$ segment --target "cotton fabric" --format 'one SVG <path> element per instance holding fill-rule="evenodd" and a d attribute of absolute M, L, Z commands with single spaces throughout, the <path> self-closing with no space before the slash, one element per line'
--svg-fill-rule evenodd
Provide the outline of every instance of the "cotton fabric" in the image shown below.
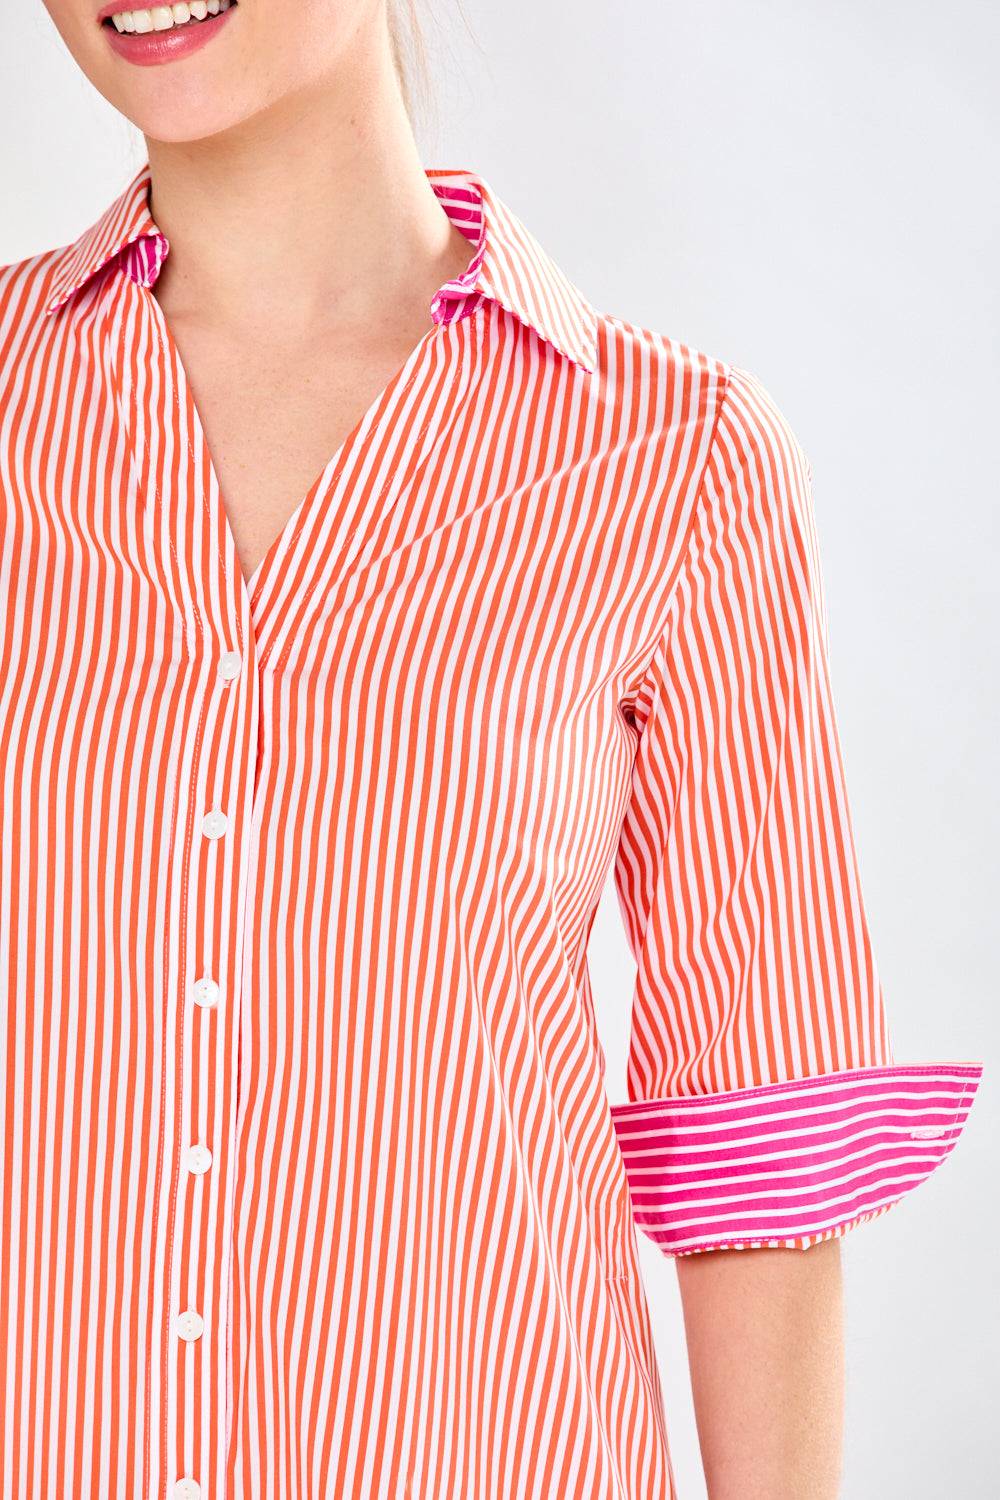
<path fill-rule="evenodd" d="M 465 171 L 428 174 L 445 211 L 477 249 L 468 271 L 433 298 L 431 329 L 327 465 L 246 584 L 177 347 L 151 291 L 170 247 L 150 215 L 147 166 L 79 241 L 0 271 L 0 938 L 6 987 L 0 1315 L 5 1397 L 0 1466 L 5 1496 L 278 1500 L 666 1500 L 675 1493 L 635 1228 L 673 1254 L 759 1244 L 806 1247 L 885 1210 L 948 1154 L 972 1103 L 976 1065 L 894 1065 L 858 878 L 830 689 L 825 616 L 806 459 L 778 409 L 753 374 L 593 309 L 479 177 Z M 587 970 L 587 941 L 602 889 L 612 873 L 637 967 L 626 1099 L 610 1103 Z"/>

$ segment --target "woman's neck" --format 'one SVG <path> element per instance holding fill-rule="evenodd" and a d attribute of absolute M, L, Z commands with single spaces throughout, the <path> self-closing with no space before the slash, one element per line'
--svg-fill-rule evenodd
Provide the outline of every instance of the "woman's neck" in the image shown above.
<path fill-rule="evenodd" d="M 344 69 L 345 85 L 286 100 L 240 125 L 203 141 L 176 143 L 147 140 L 151 174 L 151 210 L 171 248 L 153 291 L 164 310 L 249 334 L 280 328 L 291 338 L 395 315 L 394 310 L 426 295 L 467 266 L 473 248 L 449 222 L 426 178 L 388 59 L 369 56 Z"/>

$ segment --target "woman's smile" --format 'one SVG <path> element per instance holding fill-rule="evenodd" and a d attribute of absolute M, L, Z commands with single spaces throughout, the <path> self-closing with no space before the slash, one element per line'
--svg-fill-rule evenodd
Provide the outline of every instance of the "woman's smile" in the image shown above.
<path fill-rule="evenodd" d="M 223 27 L 238 0 L 183 0 L 171 6 L 160 6 L 143 9 L 123 9 L 119 1 L 104 9 L 98 18 L 113 50 L 120 56 L 138 65 L 158 65 L 185 56 L 207 44 Z"/>

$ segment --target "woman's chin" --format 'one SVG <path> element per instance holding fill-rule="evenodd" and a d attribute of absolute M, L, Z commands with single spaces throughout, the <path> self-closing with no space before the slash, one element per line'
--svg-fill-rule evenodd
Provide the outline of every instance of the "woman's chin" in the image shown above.
<path fill-rule="evenodd" d="M 219 89 L 211 79 L 181 78 L 178 71 L 170 78 L 168 70 L 157 70 L 157 77 L 127 80 L 125 88 L 117 78 L 113 88 L 101 87 L 104 96 L 147 140 L 167 144 L 194 144 L 234 131 L 267 108 L 267 97 L 254 98 L 251 91 Z"/>

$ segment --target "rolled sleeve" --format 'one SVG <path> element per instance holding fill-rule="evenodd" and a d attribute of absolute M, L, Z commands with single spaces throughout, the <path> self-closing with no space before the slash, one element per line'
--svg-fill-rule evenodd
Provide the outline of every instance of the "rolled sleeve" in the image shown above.
<path fill-rule="evenodd" d="M 628 1103 L 612 1107 L 637 1224 L 669 1254 L 764 1245 L 806 1248 L 881 1212 L 929 1175 L 952 1147 L 970 1107 L 980 1070 L 974 1063 L 895 1068 L 861 892 L 830 685 L 824 602 L 807 464 L 786 422 L 754 376 L 731 368 L 667 622 L 630 709 L 638 737 L 630 797 L 615 863 L 615 884 L 637 971 L 627 1078 Z"/>
<path fill-rule="evenodd" d="M 839 1235 L 886 1210 L 933 1172 L 954 1146 L 970 1108 L 981 1070 L 974 1064 L 858 1069 L 787 1083 L 665 1103 L 659 1100 L 611 1108 L 626 1167 L 636 1224 L 668 1254 L 679 1255 L 707 1249 L 772 1247 L 802 1248 Z"/>

